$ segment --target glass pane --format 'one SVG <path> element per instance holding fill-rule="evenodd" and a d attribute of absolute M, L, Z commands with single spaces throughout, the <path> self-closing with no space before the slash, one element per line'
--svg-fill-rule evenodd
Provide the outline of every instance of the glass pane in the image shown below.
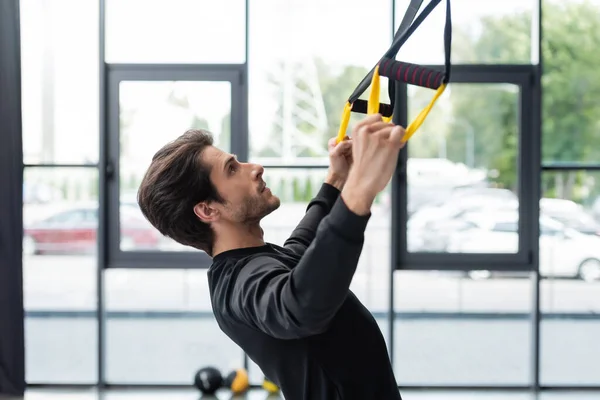
<path fill-rule="evenodd" d="M 209 294 L 206 270 L 111 270 L 105 272 L 107 346 L 106 351 L 106 370 L 107 382 L 115 384 L 174 384 L 191 385 L 196 371 L 205 366 L 215 366 L 225 374 L 231 370 L 243 367 L 243 353 L 235 343 L 222 333 L 213 316 Z"/>
<path fill-rule="evenodd" d="M 166 82 L 156 81 L 122 81 L 120 85 L 120 194 L 121 206 L 120 215 L 121 237 L 121 251 L 161 250 L 196 251 L 198 250 L 183 246 L 159 234 L 143 217 L 137 203 L 137 190 L 154 154 L 167 143 L 175 139 L 189 129 L 208 129 L 213 135 L 215 145 L 225 151 L 230 151 L 231 135 L 230 128 L 231 112 L 231 82 L 185 81 Z"/>
<path fill-rule="evenodd" d="M 454 84 L 440 98 L 424 123 L 408 143 L 409 160 L 407 165 L 409 218 L 407 227 L 408 247 L 409 252 L 464 253 L 518 253 L 518 239 L 519 201 L 517 195 L 518 186 L 519 90 L 517 86 L 500 84 Z M 409 86 L 409 121 L 416 117 L 419 111 L 429 103 L 434 92 L 429 89 Z"/>
<path fill-rule="evenodd" d="M 28 383 L 94 383 L 97 377 L 97 335 L 96 306 L 97 290 L 96 227 L 98 171 L 94 168 L 25 168 L 24 173 L 24 189 L 23 218 L 24 228 L 23 251 L 23 268 L 26 338 L 26 376 Z"/>
<path fill-rule="evenodd" d="M 263 160 L 268 157 L 275 157 L 279 162 L 304 164 L 312 163 L 311 157 L 327 157 L 327 139 L 337 135 L 341 115 L 344 105 L 354 89 L 391 44 L 391 9 L 391 0 L 374 0 L 367 4 L 361 0 L 347 0 L 342 3 L 332 0 L 264 0 L 252 3 L 250 10 L 249 45 L 249 100 L 250 158 Z M 385 84 L 381 90 L 387 95 Z M 367 99 L 368 91 L 362 97 Z M 353 112 L 353 120 L 358 117 Z"/>
<path fill-rule="evenodd" d="M 378 196 L 372 209 L 372 215 L 365 233 L 365 241 L 360 259 L 350 289 L 372 313 L 378 322 L 385 338 L 388 343 L 388 324 L 391 248 L 390 242 L 391 226 L 391 185 Z M 264 231 L 265 240 L 282 246 L 305 213 L 308 202 L 317 194 L 327 174 L 327 169 L 300 169 L 266 168 L 263 178 L 274 194 L 280 198 L 281 202 L 280 208 L 263 219 L 261 226 Z M 251 363 L 250 376 L 253 382 L 262 382 L 263 376 L 257 364 Z"/>
<path fill-rule="evenodd" d="M 45 163 L 81 164 L 98 162 L 99 112 L 98 34 L 99 8 L 98 1 L 63 0 L 59 1 L 45 0 L 22 0 L 20 4 L 21 32 L 21 51 L 23 142 L 24 162 L 28 164 Z"/>
<path fill-rule="evenodd" d="M 542 175 L 541 223 L 540 246 L 540 270 L 544 279 L 541 283 L 541 310 L 542 314 L 541 335 L 541 380 L 544 385 L 600 385 L 600 379 L 596 366 L 600 355 L 600 267 L 600 172 L 578 171 L 547 172 Z"/>
<path fill-rule="evenodd" d="M 398 271 L 394 273 L 395 309 L 394 363 L 397 380 L 404 385 L 456 385 L 460 386 L 477 385 L 526 385 L 531 383 L 531 336 L 532 286 L 529 274 L 518 273 L 495 276 L 490 279 L 473 279 L 466 277 L 463 273 Z"/>
<path fill-rule="evenodd" d="M 600 110 L 597 94 L 600 87 L 600 76 L 597 72 L 598 58 L 597 50 L 600 45 L 600 0 L 543 0 L 543 57 L 544 66 L 542 108 L 543 125 L 542 156 L 544 162 L 577 162 L 600 163 L 600 149 L 596 144 L 600 139 L 600 129 L 598 129 L 598 117 Z"/>
<path fill-rule="evenodd" d="M 467 63 L 484 64 L 528 64 L 532 62 L 531 34 L 532 30 L 532 17 L 536 9 L 537 0 L 508 0 L 500 2 L 473 0 L 452 0 L 451 5 L 452 27 L 452 62 L 463 64 Z M 398 53 L 398 60 L 420 64 L 444 64 L 444 31 L 446 11 L 446 1 L 442 0 L 406 42 Z M 396 30 L 400 24 L 409 4 L 408 0 L 396 0 Z M 424 1 L 420 13 L 430 1 Z"/>
<path fill-rule="evenodd" d="M 114 0 L 106 0 L 106 61 L 110 63 L 207 63 L 245 63 L 245 33 L 246 29 L 245 16 L 245 0 L 200 1 L 196 0 L 161 0 L 157 1 L 131 0 L 126 1 Z M 132 29 L 132 18 L 135 18 L 135 29 Z"/>

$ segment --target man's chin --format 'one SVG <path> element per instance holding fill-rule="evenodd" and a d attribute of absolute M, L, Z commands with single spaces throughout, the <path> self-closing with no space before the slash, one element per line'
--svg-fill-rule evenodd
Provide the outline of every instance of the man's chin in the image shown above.
<path fill-rule="evenodd" d="M 277 196 L 273 195 L 269 202 L 269 206 L 265 215 L 266 216 L 272 213 L 277 210 L 280 206 L 281 204 L 280 200 Z"/>
<path fill-rule="evenodd" d="M 280 200 L 277 196 L 272 195 L 270 199 L 264 204 L 256 214 L 255 222 L 256 221 L 257 222 L 261 220 L 269 215 L 275 211 L 280 207 Z"/>
<path fill-rule="evenodd" d="M 275 209 L 279 208 L 281 203 L 280 198 L 273 194 L 272 196 L 272 200 L 274 204 Z"/>

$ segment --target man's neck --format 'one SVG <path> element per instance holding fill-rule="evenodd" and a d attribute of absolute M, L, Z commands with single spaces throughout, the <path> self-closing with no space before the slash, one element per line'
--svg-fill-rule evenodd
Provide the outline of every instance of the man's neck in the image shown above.
<path fill-rule="evenodd" d="M 265 242 L 263 238 L 263 231 L 259 224 L 258 223 L 250 225 L 239 225 L 223 227 L 216 232 L 216 239 L 213 248 L 213 257 L 220 253 L 230 250 L 241 248 L 257 247 L 265 245 Z"/>

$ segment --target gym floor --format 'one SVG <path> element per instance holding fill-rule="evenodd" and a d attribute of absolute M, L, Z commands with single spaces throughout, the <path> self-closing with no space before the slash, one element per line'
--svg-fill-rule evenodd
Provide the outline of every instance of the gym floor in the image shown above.
<path fill-rule="evenodd" d="M 123 390 L 110 390 L 100 391 L 93 389 L 77 390 L 29 389 L 23 400 L 164 400 L 200 400 L 200 395 L 192 390 L 177 390 L 165 389 L 141 390 L 137 389 Z M 556 391 L 534 394 L 527 392 L 490 392 L 478 391 L 474 392 L 448 391 L 402 390 L 402 396 L 404 400 L 535 400 L 600 400 L 600 392 L 567 391 Z M 202 397 L 202 399 L 225 400 L 241 399 L 250 400 L 267 400 L 284 399 L 277 395 L 267 395 L 264 390 L 250 390 L 246 395 L 233 397 L 226 391 L 218 392 L 216 397 Z M 22 400 L 21 398 L 4 398 L 0 396 L 1 400 Z"/>

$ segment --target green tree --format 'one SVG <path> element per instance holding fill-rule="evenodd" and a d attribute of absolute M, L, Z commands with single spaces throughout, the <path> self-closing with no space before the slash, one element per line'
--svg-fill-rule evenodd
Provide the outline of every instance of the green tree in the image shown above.
<path fill-rule="evenodd" d="M 275 115 L 274 122 L 269 133 L 268 146 L 255 150 L 260 157 L 280 157 L 282 150 L 288 150 L 294 145 L 294 154 L 299 157 L 314 157 L 323 155 L 326 151 L 326 147 L 320 147 L 313 143 L 321 143 L 320 138 L 323 134 L 322 123 L 322 111 L 320 102 L 322 99 L 316 89 L 323 89 L 319 77 L 314 75 L 308 64 L 304 63 L 287 63 L 282 61 L 275 64 L 269 76 L 268 82 L 273 93 L 279 100 Z M 290 135 L 296 135 L 296 130 L 303 135 L 311 138 L 309 142 L 300 143 L 297 137 L 288 138 L 295 142 L 291 144 L 284 142 L 284 131 L 286 123 L 291 123 L 295 129 Z"/>
<path fill-rule="evenodd" d="M 338 134 L 342 113 L 348 98 L 369 70 L 363 67 L 353 66 L 346 66 L 338 73 L 330 68 L 323 60 L 317 59 L 316 62 L 319 80 L 323 96 L 324 105 L 328 119 L 327 124 L 327 129 L 321 136 L 321 144 L 326 148 L 328 140 Z M 356 123 L 357 117 L 356 113 L 352 113 L 350 124 Z M 360 98 L 366 99 L 369 93 L 369 88 Z M 387 89 L 381 92 L 387 94 Z M 390 101 L 386 98 L 385 103 Z"/>
<path fill-rule="evenodd" d="M 600 139 L 600 99 L 597 95 L 600 85 L 600 76 L 597 72 L 600 56 L 596 49 L 600 47 L 600 9 L 588 1 L 568 3 L 546 0 L 544 4 L 544 36 L 542 44 L 544 63 L 543 88 L 543 125 L 542 148 L 543 159 L 549 161 L 598 161 L 600 157 L 600 147 L 591 145 Z M 514 187 L 517 170 L 517 156 L 518 148 L 516 132 L 517 111 L 515 107 L 515 95 L 503 90 L 479 90 L 475 87 L 457 89 L 452 101 L 453 109 L 453 120 L 467 120 L 475 131 L 476 145 L 476 164 L 499 171 L 497 183 L 507 187 Z M 499 17 L 487 17 L 482 20 L 480 33 L 476 35 L 457 25 L 454 29 L 454 59 L 492 63 L 511 63 L 515 60 L 528 60 L 531 49 L 531 12 L 525 12 Z M 576 179 L 576 173 L 554 174 L 555 182 L 543 184 L 559 196 L 570 197 L 576 193 L 576 185 L 583 179 Z M 453 146 L 449 151 L 451 158 L 463 160 L 465 134 L 464 126 L 451 126 L 448 141 Z"/>
<path fill-rule="evenodd" d="M 452 109 L 452 114 L 448 122 L 448 133 L 446 141 L 448 148 L 448 158 L 457 162 L 472 163 L 471 167 L 485 168 L 491 171 L 490 180 L 499 186 L 515 190 L 517 185 L 518 128 L 519 123 L 518 106 L 518 93 L 501 85 L 454 85 L 449 86 Z M 453 59 L 465 62 L 504 63 L 512 63 L 516 60 L 529 59 L 531 51 L 530 42 L 531 20 L 530 12 L 495 17 L 485 17 L 481 22 L 482 31 L 478 35 L 461 26 L 454 26 Z"/>
<path fill-rule="evenodd" d="M 311 124 L 299 122 L 297 126 L 302 132 L 312 135 L 322 148 L 326 150 L 328 140 L 337 135 L 342 112 L 347 99 L 369 70 L 363 67 L 353 66 L 345 66 L 336 71 L 324 61 L 318 58 L 314 60 L 316 68 L 316 75 L 327 120 L 327 124 L 324 130 L 316 130 Z M 276 144 L 272 147 L 256 150 L 260 156 L 271 157 L 279 155 L 272 148 L 281 146 L 281 140 L 282 127 L 275 126 L 271 129 L 269 142 Z M 283 93 L 281 78 L 274 72 L 270 80 L 278 96 Z M 386 83 L 387 79 L 382 79 L 381 101 L 389 103 Z M 310 110 L 311 105 L 305 100 L 300 100 L 294 105 L 300 109 Z M 298 79 L 294 84 L 303 91 L 308 92 L 307 82 Z M 351 124 L 356 122 L 364 116 L 352 112 Z M 283 114 L 283 98 L 281 98 L 281 105 L 277 110 L 278 115 Z M 312 152 L 306 151 L 299 156 L 313 156 Z M 360 98 L 367 99 L 369 92 L 369 88 Z"/>
<path fill-rule="evenodd" d="M 544 33 L 545 39 L 543 43 L 544 68 L 543 85 L 544 94 L 543 133 L 543 159 L 550 161 L 592 161 L 596 162 L 600 160 L 600 147 L 592 145 L 600 140 L 600 98 L 598 94 L 600 87 L 600 75 L 597 70 L 600 63 L 600 7 L 587 1 L 581 3 L 544 1 Z"/>

